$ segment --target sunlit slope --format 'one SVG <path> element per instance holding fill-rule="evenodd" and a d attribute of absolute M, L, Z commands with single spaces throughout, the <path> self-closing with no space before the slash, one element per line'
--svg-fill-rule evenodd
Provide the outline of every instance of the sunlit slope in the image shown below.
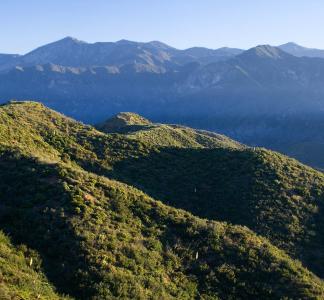
<path fill-rule="evenodd" d="M 146 144 L 152 146 L 186 147 L 188 148 L 217 147 L 239 148 L 244 146 L 222 135 L 206 131 L 196 130 L 184 126 L 165 124 L 156 124 L 134 113 L 120 113 L 97 126 L 98 129 L 106 133 L 120 133 L 124 134 L 128 137 L 141 141 Z"/>

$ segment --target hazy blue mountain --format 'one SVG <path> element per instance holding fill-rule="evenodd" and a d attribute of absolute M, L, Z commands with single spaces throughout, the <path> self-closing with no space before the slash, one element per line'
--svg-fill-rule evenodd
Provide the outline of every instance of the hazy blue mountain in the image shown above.
<path fill-rule="evenodd" d="M 324 127 L 324 59 L 319 58 L 299 57 L 290 54 L 277 47 L 261 45 L 242 52 L 238 49 L 223 48 L 216 50 L 196 47 L 185 50 L 179 50 L 157 41 L 142 43 L 123 40 L 113 43 L 97 43 L 91 44 L 71 38 L 64 39 L 41 47 L 25 55 L 16 57 L 0 65 L 0 94 L 3 102 L 12 99 L 31 99 L 38 100 L 55 109 L 84 122 L 97 123 L 112 115 L 122 111 L 132 111 L 156 121 L 163 121 L 171 123 L 181 123 L 199 128 L 218 131 L 245 143 L 264 146 L 285 152 L 315 166 L 324 167 L 324 159 L 321 154 L 324 147 L 324 136 L 319 129 Z"/>
<path fill-rule="evenodd" d="M 324 50 L 317 49 L 304 47 L 292 42 L 290 42 L 279 46 L 279 48 L 295 56 L 300 57 L 304 57 L 302 56 L 309 57 L 315 57 L 324 58 Z"/>
<path fill-rule="evenodd" d="M 241 49 L 224 47 L 215 50 L 202 47 L 193 47 L 187 49 L 183 51 L 184 56 L 187 60 L 187 62 L 194 61 L 198 61 L 201 63 L 206 64 L 225 60 L 233 57 L 245 51 Z"/>
<path fill-rule="evenodd" d="M 223 47 L 215 50 L 202 47 L 193 47 L 185 50 L 184 51 L 186 54 L 191 55 L 195 57 L 201 57 L 214 56 L 212 55 L 219 56 L 227 56 L 229 57 L 235 55 L 241 54 L 244 50 L 236 48 L 233 48 Z"/>
<path fill-rule="evenodd" d="M 291 90 L 292 88 L 307 89 L 322 89 L 322 85 L 324 77 L 324 60 L 320 59 L 298 58 L 285 52 L 278 48 L 267 45 L 261 45 L 254 48 L 250 49 L 235 57 L 225 61 L 214 64 L 209 64 L 200 68 L 189 77 L 189 85 L 193 88 L 201 89 L 202 88 L 225 88 L 230 84 L 232 89 L 236 89 L 241 88 L 248 89 L 252 88 L 256 90 L 268 88 Z"/>
<path fill-rule="evenodd" d="M 134 69 L 138 72 L 146 71 L 156 73 L 162 73 L 171 70 L 176 70 L 178 66 L 191 62 L 204 63 L 208 63 L 223 60 L 234 56 L 243 51 L 238 49 L 224 48 L 213 50 L 199 47 L 200 51 L 196 51 L 192 49 L 184 50 L 179 50 L 157 41 L 145 43 L 136 42 L 125 40 L 121 40 L 117 42 L 106 42 L 88 43 L 71 37 L 67 37 L 63 39 L 40 47 L 8 63 L 0 64 L 0 70 L 4 71 L 16 66 L 24 67 L 47 64 L 53 64 L 71 67 L 85 67 L 108 66 L 114 69 L 118 73 L 123 68 L 130 69 Z"/>
<path fill-rule="evenodd" d="M 19 55 L 17 54 L 1 54 L 0 52 L 0 65 L 2 65 L 13 62 L 14 60 L 15 62 L 18 57 L 19 59 Z"/>
<path fill-rule="evenodd" d="M 159 44 L 155 43 L 137 43 L 123 40 L 115 43 L 97 43 L 91 44 L 69 37 L 63 39 L 36 49 L 16 60 L 12 65 L 18 65 L 24 67 L 47 64 L 53 64 L 71 67 L 109 66 L 115 66 L 117 73 L 120 66 L 135 65 L 139 68 L 148 67 L 157 72 L 162 71 L 171 64 L 170 60 L 171 46 L 167 50 Z"/>

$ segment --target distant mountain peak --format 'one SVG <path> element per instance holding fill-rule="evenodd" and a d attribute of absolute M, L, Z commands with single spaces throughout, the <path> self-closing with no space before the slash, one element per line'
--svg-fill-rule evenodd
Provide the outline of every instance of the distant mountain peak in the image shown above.
<path fill-rule="evenodd" d="M 287 43 L 286 43 L 282 45 L 278 46 L 278 48 L 288 51 L 286 50 L 295 50 L 293 51 L 308 49 L 294 42 L 289 42 Z"/>
<path fill-rule="evenodd" d="M 77 45 L 88 44 L 85 42 L 69 36 L 68 36 L 64 38 L 44 45 L 26 54 L 26 56 L 36 53 L 40 50 L 43 52 L 52 51 L 48 49 L 59 48 L 57 47 L 64 49 L 62 48 L 67 47 L 73 45 Z"/>
<path fill-rule="evenodd" d="M 286 46 L 296 46 L 303 47 L 298 44 L 294 42 L 288 42 L 280 46 L 288 45 Z"/>
<path fill-rule="evenodd" d="M 62 39 L 55 42 L 53 43 L 68 43 L 83 44 L 87 44 L 87 42 L 80 40 L 76 38 L 69 36 L 67 36 Z"/>
<path fill-rule="evenodd" d="M 147 44 L 157 48 L 164 49 L 174 49 L 174 48 L 162 42 L 158 41 L 151 41 L 147 43 Z"/>
<path fill-rule="evenodd" d="M 251 56 L 251 55 L 263 58 L 274 59 L 276 60 L 284 58 L 288 56 L 289 56 L 289 54 L 280 49 L 279 48 L 268 45 L 259 45 L 246 51 L 241 55 L 246 56 Z"/>
<path fill-rule="evenodd" d="M 121 45 L 127 45 L 136 44 L 138 43 L 130 40 L 122 39 L 120 40 L 119 40 L 115 43 Z"/>
<path fill-rule="evenodd" d="M 298 57 L 313 57 L 324 58 L 324 50 L 312 48 L 305 47 L 298 44 L 294 42 L 289 42 L 287 43 L 279 46 L 277 47 L 288 53 Z"/>

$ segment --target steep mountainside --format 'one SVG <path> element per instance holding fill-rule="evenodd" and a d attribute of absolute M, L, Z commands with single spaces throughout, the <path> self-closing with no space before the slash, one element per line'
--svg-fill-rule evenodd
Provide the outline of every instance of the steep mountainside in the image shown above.
<path fill-rule="evenodd" d="M 265 299 L 321 299 L 324 293 L 323 282 L 285 253 L 271 244 L 266 237 L 284 248 L 291 249 L 285 243 L 295 243 L 301 251 L 293 254 L 303 260 L 303 254 L 321 258 L 321 228 L 315 215 L 322 201 L 322 175 L 282 156 L 263 150 L 255 151 L 215 135 L 182 128 L 182 135 L 188 134 L 187 142 L 171 146 L 136 137 L 142 130 L 151 131 L 148 124 L 136 131 L 134 121 L 130 122 L 131 131 L 126 130 L 124 134 L 107 134 L 67 118 L 39 104 L 14 102 L 0 107 L 0 177 L 1 229 L 12 237 L 14 244 L 24 244 L 42 259 L 35 259 L 41 271 L 60 293 L 68 294 L 77 299 Z M 265 230 L 258 223 L 253 227 L 265 237 L 258 236 L 247 227 L 199 218 L 185 211 L 167 206 L 155 199 L 181 207 L 186 206 L 185 195 L 201 195 L 191 200 L 200 200 L 202 210 L 193 212 L 203 215 L 204 204 L 211 195 L 209 188 L 220 197 L 209 203 L 221 203 L 234 213 L 235 205 L 242 201 L 236 208 L 237 222 L 244 224 L 242 216 L 248 213 L 250 204 L 255 204 L 254 211 L 264 212 Z M 215 145 L 188 145 L 199 136 L 199 141 L 215 141 Z M 272 163 L 282 166 L 282 178 L 274 175 Z M 231 215 L 224 207 L 222 220 L 232 221 Z M 126 183 L 131 183 L 151 195 L 161 195 L 161 199 L 152 197 Z M 263 211 L 267 200 L 272 202 L 272 212 Z M 230 202 L 229 189 L 237 190 L 237 196 Z M 312 253 L 306 245 L 316 245 L 318 252 Z M 289 193 L 285 197 L 277 198 L 278 185 L 281 193 Z M 219 181 L 218 167 L 224 175 L 224 182 Z M 150 136 L 154 136 L 157 128 L 164 125 L 154 125 Z M 177 180 L 179 184 L 179 190 L 171 191 Z M 279 232 L 276 225 L 285 227 L 287 231 Z M 176 127 L 168 126 L 168 132 L 177 131 Z M 210 219 L 216 217 L 215 211 L 211 209 Z M 301 245 L 297 242 L 304 237 L 308 238 Z M 309 264 L 319 275 L 321 270 L 316 268 Z M 219 183 L 214 187 L 209 180 Z M 151 169 L 151 178 L 145 177 Z M 161 187 L 167 184 L 164 194 Z M 154 185 L 158 178 L 162 183 Z M 248 178 L 255 183 L 250 186 Z M 172 136 L 177 141 L 178 133 Z M 276 222 L 269 220 L 270 214 Z M 172 175 L 176 181 L 169 181 Z M 292 209 L 290 199 L 294 204 Z"/>

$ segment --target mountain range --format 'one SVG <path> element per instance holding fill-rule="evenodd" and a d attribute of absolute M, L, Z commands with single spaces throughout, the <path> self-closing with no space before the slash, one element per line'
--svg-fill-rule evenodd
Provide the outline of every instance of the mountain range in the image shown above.
<path fill-rule="evenodd" d="M 307 48 L 291 43 L 277 47 L 262 45 L 246 50 L 229 48 L 211 49 L 196 47 L 184 50 L 179 50 L 157 41 L 142 43 L 123 40 L 113 43 L 87 43 L 67 36 L 62 40 L 43 46 L 24 55 L 0 55 L 0 94 L 3 101 L 14 99 L 32 99 L 42 102 L 52 108 L 81 121 L 94 124 L 102 122 L 107 116 L 123 111 L 133 111 L 159 122 L 178 123 L 197 128 L 220 132 L 247 144 L 267 147 L 291 155 L 308 164 L 320 168 L 324 168 L 324 159 L 321 153 L 324 148 L 324 137 L 320 128 L 324 128 L 324 62 L 322 50 Z"/>
<path fill-rule="evenodd" d="M 190 48 L 185 50 L 179 50 L 158 41 L 154 41 L 146 43 L 142 43 L 125 40 L 121 40 L 116 42 L 101 42 L 90 44 L 71 37 L 67 37 L 63 39 L 38 48 L 24 55 L 16 55 L 14 60 L 12 60 L 13 55 L 7 55 L 7 61 L 3 58 L 2 66 L 0 70 L 4 71 L 16 66 L 26 67 L 35 65 L 52 64 L 71 67 L 85 67 L 108 66 L 115 67 L 117 72 L 132 69 L 138 72 L 145 71 L 156 73 L 161 73 L 178 68 L 177 66 L 192 62 L 198 62 L 204 64 L 220 61 L 236 55 L 244 51 L 240 49 L 222 48 L 215 50 L 199 47 Z"/>
<path fill-rule="evenodd" d="M 0 106 L 0 295 L 1 299 L 322 299 L 324 294 L 323 237 L 324 174 L 281 154 L 258 147 L 249 147 L 219 134 L 178 125 L 154 123 L 140 115 L 125 112 L 107 119 L 96 126 L 85 125 L 50 109 L 39 103 L 13 101 Z"/>

